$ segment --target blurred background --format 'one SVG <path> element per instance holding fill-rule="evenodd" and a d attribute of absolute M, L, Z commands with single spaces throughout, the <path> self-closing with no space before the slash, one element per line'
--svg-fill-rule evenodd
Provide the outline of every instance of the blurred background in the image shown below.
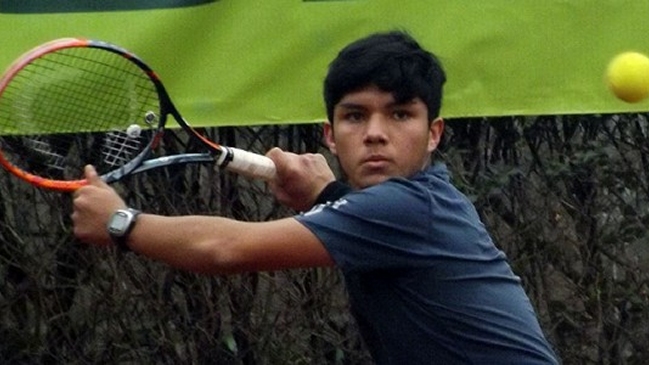
<path fill-rule="evenodd" d="M 89 1 L 49 2 L 0 0 L 1 66 L 6 67 L 22 53 L 42 42 L 69 35 L 96 38 L 120 44 L 144 58 L 161 76 L 182 114 L 219 143 L 263 153 L 275 145 L 294 152 L 322 152 L 336 165 L 322 144 L 321 122 L 325 118 L 320 89 L 327 65 L 340 47 L 372 31 L 405 28 L 441 57 L 449 75 L 443 111 L 448 125 L 440 157 L 450 166 L 455 184 L 472 199 L 497 244 L 507 254 L 539 314 L 544 331 L 566 364 L 644 364 L 649 356 L 649 140 L 649 103 L 626 104 L 612 97 L 602 78 L 607 61 L 626 49 L 649 53 L 649 3 L 633 1 L 592 1 L 588 2 L 491 0 L 479 2 L 356 0 L 322 1 L 117 1 L 102 5 Z M 269 364 L 365 364 L 370 362 L 348 310 L 343 283 L 337 269 L 296 270 L 213 277 L 185 273 L 134 255 L 87 247 L 75 241 L 70 231 L 71 196 L 37 190 L 1 171 L 0 182 L 0 362 L 24 364 L 48 363 Z M 208 214 L 260 222 L 297 213 L 278 206 L 263 183 L 217 171 L 211 166 L 187 165 L 152 171 L 115 184 L 130 205 L 158 214 Z M 186 150 L 172 129 L 162 147 L 168 153 Z"/>

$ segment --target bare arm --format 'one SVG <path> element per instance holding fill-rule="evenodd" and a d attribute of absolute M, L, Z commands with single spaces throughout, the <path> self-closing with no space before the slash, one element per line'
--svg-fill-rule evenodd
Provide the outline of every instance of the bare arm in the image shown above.
<path fill-rule="evenodd" d="M 129 239 L 129 247 L 136 252 L 179 268 L 202 273 L 224 274 L 255 271 L 268 271 L 295 268 L 329 266 L 333 263 L 328 253 L 318 239 L 305 227 L 294 218 L 290 218 L 269 222 L 242 222 L 219 217 L 201 216 L 168 217 L 152 215 L 141 215 Z"/>
<path fill-rule="evenodd" d="M 220 217 L 206 216 L 167 217 L 142 213 L 129 237 L 128 245 L 135 252 L 178 268 L 203 273 L 225 274 L 252 271 L 276 270 L 305 267 L 328 266 L 333 265 L 332 259 L 322 244 L 313 233 L 292 217 L 270 222 L 242 222 Z M 125 207 L 124 202 L 113 189 L 100 180 L 93 168 L 88 167 L 85 174 L 90 184 L 75 192 L 73 219 L 75 235 L 82 241 L 100 246 L 107 246 L 112 244 L 105 225 L 113 211 Z"/>

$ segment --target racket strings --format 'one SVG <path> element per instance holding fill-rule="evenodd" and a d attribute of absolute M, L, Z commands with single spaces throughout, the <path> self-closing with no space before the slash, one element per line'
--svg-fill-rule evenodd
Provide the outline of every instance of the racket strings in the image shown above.
<path fill-rule="evenodd" d="M 51 127 L 53 132 L 66 131 L 96 131 L 115 126 L 116 121 L 129 120 L 128 124 L 121 122 L 120 126 L 128 125 L 143 117 L 150 108 L 141 108 L 147 104 L 154 108 L 157 103 L 157 94 L 151 82 L 143 71 L 122 56 L 108 52 L 89 48 L 73 48 L 50 54 L 36 60 L 26 69 L 33 73 L 24 77 L 26 86 L 35 88 L 34 92 L 26 88 L 22 95 L 33 109 L 33 99 L 38 101 L 43 107 L 40 111 L 47 110 L 47 114 L 40 117 L 49 119 L 47 123 L 38 123 L 42 127 Z"/>
<path fill-rule="evenodd" d="M 107 133 L 105 139 L 101 152 L 102 158 L 105 165 L 115 168 L 122 166 L 135 157 L 139 152 L 141 148 L 141 141 L 139 136 L 133 136 L 126 132 L 118 130 L 114 130 Z"/>
<path fill-rule="evenodd" d="M 56 152 L 50 143 L 46 140 L 42 138 L 25 138 L 25 143 L 27 148 L 32 150 L 37 153 L 39 153 L 43 158 L 42 160 L 44 165 L 48 168 L 60 171 L 65 171 L 66 157 Z"/>
<path fill-rule="evenodd" d="M 150 78 L 146 72 L 124 55 L 100 49 L 84 47 L 63 48 L 40 56 L 32 60 L 18 71 L 0 92 L 0 129 L 5 136 L 0 140 L 3 155 L 8 161 L 24 171 L 47 178 L 64 179 L 76 179 L 80 177 L 86 164 L 94 164 L 101 175 L 124 165 L 143 151 L 147 144 L 143 137 L 151 134 L 139 133 L 135 137 L 126 130 L 135 126 L 140 130 L 149 130 L 157 126 L 145 120 L 148 112 L 160 113 L 160 103 L 155 83 Z"/>

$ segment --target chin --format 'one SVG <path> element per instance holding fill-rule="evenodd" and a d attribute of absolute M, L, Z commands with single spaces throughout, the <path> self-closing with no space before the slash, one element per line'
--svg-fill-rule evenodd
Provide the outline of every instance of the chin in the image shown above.
<path fill-rule="evenodd" d="M 353 184 L 356 188 L 361 189 L 377 185 L 387 180 L 393 176 L 385 175 L 374 175 L 372 176 L 366 176 L 359 179 L 355 182 Z"/>

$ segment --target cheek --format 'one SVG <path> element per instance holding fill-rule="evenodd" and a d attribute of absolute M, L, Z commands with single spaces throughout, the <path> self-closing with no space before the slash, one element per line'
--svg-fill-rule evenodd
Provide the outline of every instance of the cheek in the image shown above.
<path fill-rule="evenodd" d="M 434 148 L 432 148 L 431 140 L 427 133 L 419 130 L 412 134 L 403 134 L 404 138 L 401 138 L 398 142 L 398 146 L 399 154 L 398 159 L 401 166 L 407 169 L 416 168 L 418 169 L 429 157 Z"/>
<path fill-rule="evenodd" d="M 338 156 L 343 155 L 348 155 L 358 149 L 353 146 L 358 146 L 358 142 L 354 138 L 354 134 L 348 132 L 341 128 L 341 130 L 337 130 L 333 133 L 329 144 L 330 150 Z"/>
<path fill-rule="evenodd" d="M 329 148 L 337 158 L 342 168 L 348 172 L 346 173 L 351 173 L 350 169 L 356 164 L 359 157 L 362 153 L 362 145 L 355 142 L 348 138 L 337 138 L 334 149 Z"/>
<path fill-rule="evenodd" d="M 412 131 L 412 133 L 406 134 L 401 134 L 405 137 L 401 139 L 400 144 L 406 148 L 415 151 L 423 151 L 430 152 L 431 142 L 430 134 L 425 131 L 416 130 L 418 131 Z"/>
<path fill-rule="evenodd" d="M 340 140 L 336 145 L 334 154 L 336 155 L 338 159 L 343 165 L 347 165 L 351 164 L 354 159 L 356 158 L 357 152 L 360 148 L 354 148 L 354 144 L 345 143 L 344 140 L 341 144 Z"/>

